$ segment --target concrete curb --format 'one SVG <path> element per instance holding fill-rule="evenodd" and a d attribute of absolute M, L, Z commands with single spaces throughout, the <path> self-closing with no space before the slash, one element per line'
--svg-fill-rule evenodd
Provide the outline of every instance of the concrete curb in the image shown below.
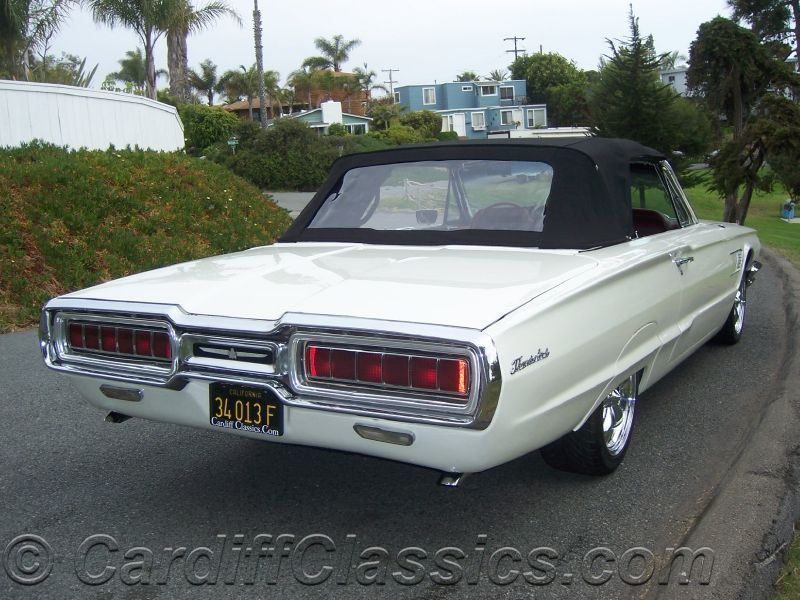
<path fill-rule="evenodd" d="M 776 271 L 781 281 L 785 308 L 785 338 L 774 342 L 784 344 L 779 372 L 786 376 L 777 381 L 765 382 L 762 398 L 754 399 L 765 404 L 759 420 L 739 443 L 739 451 L 697 519 L 682 541 L 683 545 L 693 548 L 711 547 L 715 555 L 714 575 L 708 588 L 701 590 L 694 588 L 691 597 L 757 599 L 770 598 L 794 535 L 795 524 L 800 518 L 800 407 L 800 356 L 796 354 L 798 338 L 798 298 L 800 294 L 800 273 L 789 262 L 768 250 L 761 254 L 764 268 Z M 661 588 L 652 595 L 662 598 L 686 598 L 687 589 Z"/>

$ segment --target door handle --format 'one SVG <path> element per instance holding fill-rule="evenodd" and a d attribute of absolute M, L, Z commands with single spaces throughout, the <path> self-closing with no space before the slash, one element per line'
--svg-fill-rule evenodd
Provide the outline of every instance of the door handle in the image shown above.
<path fill-rule="evenodd" d="M 673 262 L 679 270 L 682 276 L 684 275 L 683 266 L 689 263 L 694 261 L 694 257 L 690 256 L 683 256 L 679 257 L 673 257 L 672 260 Z"/>

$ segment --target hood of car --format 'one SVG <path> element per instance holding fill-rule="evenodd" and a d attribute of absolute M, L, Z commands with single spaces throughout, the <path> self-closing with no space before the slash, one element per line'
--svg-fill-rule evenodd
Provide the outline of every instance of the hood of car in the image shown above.
<path fill-rule="evenodd" d="M 497 247 L 411 247 L 329 243 L 289 243 L 277 244 L 171 266 L 116 280 L 70 294 L 66 297 L 179 305 L 186 313 L 270 320 L 276 320 L 288 312 L 343 316 L 456 326 L 482 329 L 534 298 L 596 265 L 596 260 L 576 253 Z"/>

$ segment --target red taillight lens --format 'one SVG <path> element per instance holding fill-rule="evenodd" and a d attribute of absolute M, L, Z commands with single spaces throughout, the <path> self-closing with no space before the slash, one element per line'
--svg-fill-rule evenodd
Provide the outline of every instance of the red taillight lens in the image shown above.
<path fill-rule="evenodd" d="M 356 359 L 356 352 L 347 350 L 331 350 L 331 376 L 335 379 L 349 380 L 352 381 L 356 379 L 355 375 Z"/>
<path fill-rule="evenodd" d="M 118 349 L 120 353 L 127 354 L 134 354 L 133 333 L 132 329 L 123 328 L 118 329 L 117 337 Z"/>
<path fill-rule="evenodd" d="M 84 332 L 84 336 L 85 348 L 91 350 L 100 350 L 100 344 L 99 327 L 94 325 L 87 324 L 83 326 Z"/>
<path fill-rule="evenodd" d="M 377 353 L 358 352 L 357 361 L 357 380 L 372 383 L 382 383 L 382 355 Z"/>
<path fill-rule="evenodd" d="M 437 359 L 420 357 L 412 357 L 411 362 L 411 383 L 412 387 L 424 389 L 437 389 Z"/>
<path fill-rule="evenodd" d="M 452 360 L 444 359 L 440 359 L 438 366 L 438 384 L 440 390 L 456 393 L 460 395 L 467 395 L 469 388 L 469 372 L 467 360 L 462 359 Z"/>
<path fill-rule="evenodd" d="M 151 333 L 150 331 L 135 330 L 134 334 L 135 346 L 135 352 L 137 356 L 149 357 L 152 356 Z"/>
<path fill-rule="evenodd" d="M 153 354 L 156 358 L 169 359 L 172 357 L 170 340 L 169 335 L 165 332 L 153 332 Z"/>
<path fill-rule="evenodd" d="M 383 358 L 383 382 L 389 385 L 409 387 L 409 356 L 386 354 Z"/>
<path fill-rule="evenodd" d="M 330 349 L 312 346 L 308 346 L 306 353 L 307 375 L 313 378 L 330 378 L 331 374 Z"/>
<path fill-rule="evenodd" d="M 112 327 L 101 327 L 101 338 L 102 350 L 108 352 L 115 352 L 117 348 L 116 347 L 116 329 Z"/>
<path fill-rule="evenodd" d="M 70 349 L 81 351 L 92 351 L 110 355 L 126 355 L 150 359 L 171 360 L 173 352 L 170 332 L 162 329 L 134 329 L 133 327 L 119 326 L 113 323 L 93 323 L 69 321 L 66 328 L 66 334 Z"/>
<path fill-rule="evenodd" d="M 79 349 L 84 347 L 83 336 L 83 325 L 76 323 L 69 323 L 69 338 L 71 347 Z"/>
<path fill-rule="evenodd" d="M 410 390 L 439 391 L 466 397 L 470 394 L 470 364 L 466 358 L 439 358 L 427 356 L 415 356 L 323 347 L 309 344 L 305 350 L 305 374 L 308 379 L 374 384 L 382 384 L 398 388 L 406 388 Z"/>

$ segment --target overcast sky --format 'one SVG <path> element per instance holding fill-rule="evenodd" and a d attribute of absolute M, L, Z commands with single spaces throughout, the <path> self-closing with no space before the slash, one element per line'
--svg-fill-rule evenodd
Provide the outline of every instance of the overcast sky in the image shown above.
<path fill-rule="evenodd" d="M 564 1 L 504 0 L 500 2 L 476 2 L 472 0 L 417 0 L 336 2 L 332 0 L 274 1 L 261 0 L 265 68 L 277 70 L 283 79 L 307 57 L 316 54 L 313 39 L 341 34 L 347 39 L 358 38 L 363 43 L 352 52 L 345 71 L 366 63 L 379 74 L 379 81 L 388 80 L 388 73 L 381 73 L 382 69 L 400 69 L 393 75 L 400 85 L 452 81 L 458 73 L 469 69 L 483 76 L 493 69 L 507 68 L 514 56 L 506 51 L 514 46 L 503 38 L 515 36 L 527 38 L 518 44 L 529 52 L 559 52 L 585 70 L 596 68 L 599 57 L 608 52 L 607 39 L 620 39 L 628 36 L 628 0 L 578 0 Z M 633 5 L 643 35 L 652 34 L 659 53 L 677 50 L 686 55 L 699 25 L 719 15 L 730 15 L 725 0 L 634 0 Z M 118 60 L 140 43 L 133 32 L 120 27 L 114 30 L 94 23 L 88 11 L 76 10 L 55 40 L 52 52 L 58 55 L 62 51 L 87 57 L 88 65 L 100 64 L 93 85 L 98 88 L 107 73 L 118 70 Z M 191 68 L 209 57 L 223 70 L 254 63 L 252 28 L 253 0 L 228 0 L 244 21 L 241 28 L 228 18 L 220 20 L 212 29 L 189 37 L 189 60 Z M 166 68 L 166 45 L 162 38 L 156 48 L 157 68 Z M 205 0 L 195 0 L 195 6 L 202 6 Z"/>

